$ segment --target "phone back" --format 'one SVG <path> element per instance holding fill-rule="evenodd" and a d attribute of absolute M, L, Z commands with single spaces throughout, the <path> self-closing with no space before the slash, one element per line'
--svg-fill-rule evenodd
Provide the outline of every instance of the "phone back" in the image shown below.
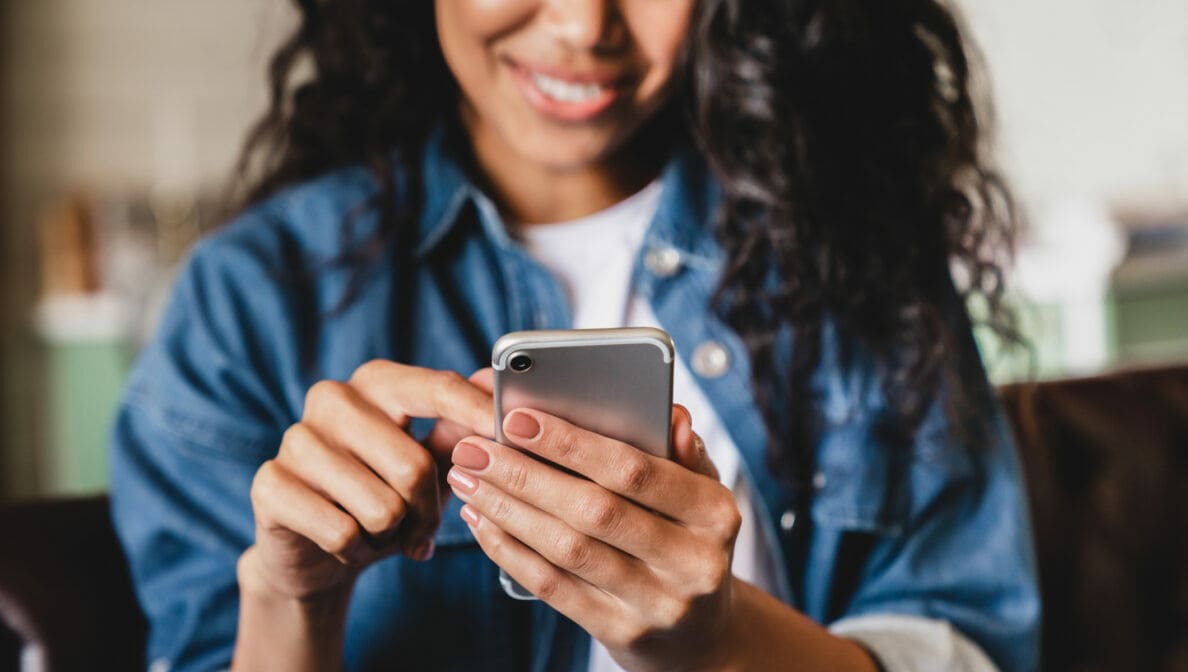
<path fill-rule="evenodd" d="M 672 394 L 674 347 L 670 337 L 662 330 L 647 328 L 512 332 L 500 338 L 493 347 L 492 363 L 495 370 L 495 431 L 498 442 L 509 444 L 501 428 L 506 413 L 518 408 L 531 408 L 555 415 L 583 428 L 629 444 L 641 450 L 666 458 L 670 456 Z M 500 582 L 506 594 L 518 600 L 537 599 L 501 569 Z"/>
<path fill-rule="evenodd" d="M 515 408 L 532 408 L 557 416 L 586 429 L 627 443 L 657 456 L 668 457 L 670 452 L 673 365 L 674 349 L 671 339 L 664 331 L 650 328 L 625 328 L 557 331 L 528 331 L 511 333 L 499 339 L 494 347 L 496 436 L 501 443 L 507 443 L 502 432 L 502 418 Z M 530 365 L 522 370 L 524 360 L 527 356 Z"/>

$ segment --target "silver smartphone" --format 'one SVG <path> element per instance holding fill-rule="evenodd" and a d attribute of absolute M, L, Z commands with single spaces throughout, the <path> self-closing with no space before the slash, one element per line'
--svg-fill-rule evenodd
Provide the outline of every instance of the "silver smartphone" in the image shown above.
<path fill-rule="evenodd" d="M 531 408 L 555 415 L 583 428 L 627 443 L 645 451 L 666 458 L 670 457 L 673 370 L 675 354 L 674 344 L 666 332 L 651 327 L 604 329 L 523 331 L 505 334 L 493 346 L 495 431 L 498 442 L 511 445 L 502 432 L 503 417 L 516 408 Z M 507 595 L 529 601 L 536 598 L 501 570 L 499 579 Z"/>

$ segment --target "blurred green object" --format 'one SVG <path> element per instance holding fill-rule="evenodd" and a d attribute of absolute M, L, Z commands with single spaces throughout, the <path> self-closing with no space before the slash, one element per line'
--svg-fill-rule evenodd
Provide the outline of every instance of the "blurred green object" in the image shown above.
<path fill-rule="evenodd" d="M 133 348 L 125 340 L 95 341 L 67 341 L 54 339 L 46 342 L 47 392 L 49 399 L 49 440 L 51 451 L 47 466 L 45 488 L 50 494 L 85 494 L 102 492 L 107 489 L 106 440 L 124 378 L 131 362 Z"/>
<path fill-rule="evenodd" d="M 126 302 L 110 293 L 53 294 L 42 300 L 37 307 L 35 322 L 44 350 L 45 426 L 48 452 L 39 462 L 41 467 L 38 490 L 47 495 L 87 495 L 107 490 L 107 436 L 124 381 L 134 355 L 130 326 L 133 322 Z"/>
<path fill-rule="evenodd" d="M 974 331 L 990 378 L 996 384 L 1088 374 L 1105 369 L 1139 366 L 1154 366 L 1188 361 L 1188 263 L 1176 272 L 1135 282 L 1131 276 L 1116 277 L 1103 303 L 1105 360 L 1091 370 L 1079 370 L 1068 362 L 1067 308 L 1058 304 L 1031 302 L 1014 295 L 1010 301 L 1018 318 L 1018 325 L 1027 342 L 1022 348 L 1003 348 L 1000 339 L 986 327 L 980 326 Z"/>
<path fill-rule="evenodd" d="M 1171 274 L 1157 282 L 1134 281 L 1129 278 L 1119 278 L 1114 287 L 1115 333 L 1119 358 L 1126 361 L 1145 363 L 1188 360 L 1188 258 L 1177 274 Z"/>
<path fill-rule="evenodd" d="M 987 326 L 980 324 L 975 327 L 975 336 L 989 379 L 996 385 L 1029 380 L 1057 377 L 1064 372 L 1062 310 L 1059 305 L 1029 302 L 1013 296 L 1010 304 L 1015 313 L 1018 328 L 1025 341 L 1020 344 L 1006 344 Z"/>

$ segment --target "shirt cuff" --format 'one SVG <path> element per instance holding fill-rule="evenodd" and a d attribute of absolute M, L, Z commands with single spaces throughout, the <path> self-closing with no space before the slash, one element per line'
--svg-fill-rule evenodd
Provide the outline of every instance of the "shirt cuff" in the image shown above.
<path fill-rule="evenodd" d="M 878 661 L 885 672 L 998 672 L 997 668 L 980 648 L 945 621 L 895 614 L 873 614 L 839 620 L 828 628 L 833 634 L 853 640 L 868 650 Z"/>

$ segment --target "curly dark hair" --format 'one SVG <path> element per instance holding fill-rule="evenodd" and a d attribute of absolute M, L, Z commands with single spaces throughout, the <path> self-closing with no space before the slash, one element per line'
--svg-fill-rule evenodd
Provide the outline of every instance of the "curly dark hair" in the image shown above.
<path fill-rule="evenodd" d="M 974 299 L 989 324 L 1009 340 L 1017 339 L 1010 312 L 1004 305 L 1001 261 L 1010 250 L 1017 221 L 1009 192 L 984 155 L 985 108 L 975 104 L 968 49 L 952 9 L 938 0 L 699 0 L 689 41 L 685 89 L 673 104 L 724 190 L 715 233 L 728 256 L 713 307 L 742 338 L 752 359 L 754 389 L 774 440 L 768 457 L 775 472 L 796 486 L 811 472 L 816 417 L 809 381 L 820 362 L 822 333 L 834 327 L 875 356 L 883 372 L 883 390 L 892 410 L 883 426 L 893 446 L 909 442 L 946 379 L 970 334 L 966 306 Z M 379 245 L 411 235 L 417 204 L 394 204 L 393 156 L 417 157 L 431 125 L 456 113 L 459 93 L 437 43 L 432 1 L 296 0 L 302 21 L 270 63 L 271 106 L 249 136 L 239 165 L 245 205 L 287 186 L 341 166 L 368 165 L 376 180 L 383 239 L 352 258 L 360 266 L 376 258 Z M 781 370 L 774 356 L 782 333 L 795 334 L 792 360 Z M 973 405 L 955 384 L 948 414 L 959 419 Z M 418 184 L 417 161 L 405 160 L 410 182 Z"/>

